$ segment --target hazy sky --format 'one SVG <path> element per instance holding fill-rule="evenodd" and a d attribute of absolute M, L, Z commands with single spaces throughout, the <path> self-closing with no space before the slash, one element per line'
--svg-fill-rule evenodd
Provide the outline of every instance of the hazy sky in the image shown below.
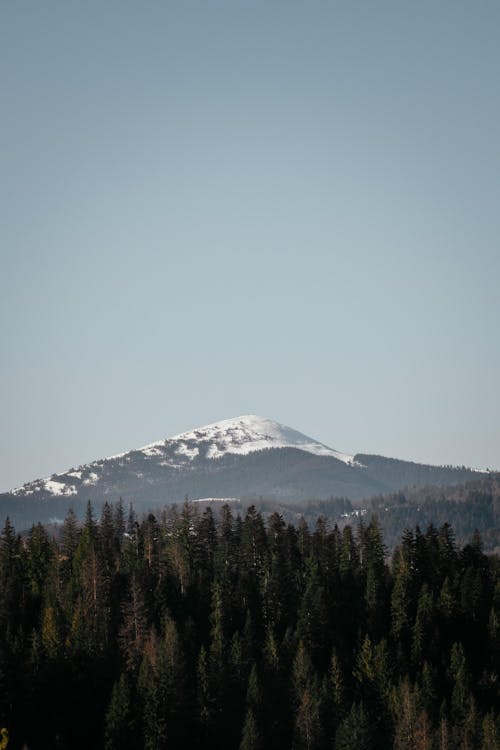
<path fill-rule="evenodd" d="M 272 417 L 343 451 L 379 453 L 422 461 L 500 468 L 500 4 L 496 2 L 247 2 L 5 1 L 0 4 L 0 225 L 1 279 L 0 490 L 206 423 L 248 412 Z"/>

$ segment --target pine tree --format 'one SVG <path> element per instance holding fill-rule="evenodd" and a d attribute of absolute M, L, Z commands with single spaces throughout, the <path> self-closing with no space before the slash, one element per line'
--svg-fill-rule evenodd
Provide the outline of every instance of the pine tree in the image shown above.
<path fill-rule="evenodd" d="M 315 556 L 311 554 L 306 560 L 305 583 L 305 588 L 298 615 L 297 634 L 307 650 L 317 662 L 322 661 L 326 651 L 330 649 L 327 635 L 328 615 L 325 594 L 325 590 L 323 586 L 318 564 Z"/>
<path fill-rule="evenodd" d="M 245 703 L 246 707 L 246 712 L 241 741 L 240 746 L 240 750 L 258 750 L 262 747 L 261 732 L 259 728 L 262 722 L 262 693 L 255 663 L 253 665 L 248 680 Z"/>
<path fill-rule="evenodd" d="M 196 577 L 196 610 L 199 614 L 199 620 L 204 621 L 208 620 L 212 591 L 212 584 L 214 573 L 214 562 L 217 544 L 217 534 L 212 509 L 208 506 L 199 520 L 197 527 L 197 544 L 194 550 L 194 573 Z M 206 637 L 209 633 L 201 633 L 202 637 Z"/>
<path fill-rule="evenodd" d="M 11 640 L 23 623 L 23 618 L 26 588 L 25 583 L 26 574 L 25 563 L 25 558 L 20 539 L 7 516 L 5 521 L 3 531 L 0 537 L 0 641 Z"/>
<path fill-rule="evenodd" d="M 500 746 L 500 732 L 498 724 L 498 719 L 496 722 L 494 713 L 491 710 L 484 718 L 482 724 L 482 737 L 481 750 L 497 750 Z"/>
<path fill-rule="evenodd" d="M 422 709 L 419 714 L 416 720 L 414 734 L 414 750 L 432 750 L 433 746 L 433 734 L 428 715 L 425 709 Z"/>
<path fill-rule="evenodd" d="M 61 554 L 71 561 L 78 545 L 79 531 L 77 518 L 73 508 L 69 508 L 62 526 L 61 535 Z"/>
<path fill-rule="evenodd" d="M 119 679 L 113 687 L 110 704 L 107 711 L 105 721 L 105 750 L 134 750 L 137 746 L 137 737 L 132 704 L 132 692 L 126 674 L 122 673 Z"/>
<path fill-rule="evenodd" d="M 259 677 L 257 671 L 256 663 L 253 663 L 248 680 L 246 696 L 246 704 L 252 710 L 255 717 L 259 716 L 262 706 L 262 692 Z"/>
<path fill-rule="evenodd" d="M 385 563 L 386 550 L 383 543 L 380 527 L 376 516 L 373 515 L 364 535 L 364 551 L 366 576 L 365 591 L 364 596 L 367 615 L 367 628 L 372 637 L 380 637 L 384 630 L 384 614 L 386 606 L 388 572 Z"/>
<path fill-rule="evenodd" d="M 79 592 L 79 582 L 76 570 L 75 558 L 75 554 L 78 547 L 80 536 L 80 531 L 77 518 L 74 510 L 70 507 L 63 523 L 61 533 L 61 539 L 58 558 L 59 566 L 59 573 L 62 589 L 62 602 L 67 618 L 70 619 L 73 608 Z"/>
<path fill-rule="evenodd" d="M 61 640 L 57 623 L 56 614 L 52 606 L 47 606 L 44 611 L 42 620 L 41 635 L 41 642 L 45 653 L 48 658 L 52 660 L 56 659 L 61 648 Z"/>
<path fill-rule="evenodd" d="M 461 746 L 461 750 L 471 750 L 479 746 L 479 720 L 475 702 L 473 696 L 470 695 L 463 725 L 460 731 Z"/>
<path fill-rule="evenodd" d="M 340 583 L 337 601 L 337 617 L 335 623 L 335 646 L 346 651 L 354 650 L 362 616 L 363 584 L 360 574 L 359 555 L 354 539 L 351 527 L 347 525 L 343 528 L 339 560 L 339 573 Z"/>
<path fill-rule="evenodd" d="M 446 576 L 440 591 L 438 603 L 438 610 L 445 625 L 449 625 L 452 623 L 456 613 L 456 596 L 449 578 Z"/>
<path fill-rule="evenodd" d="M 340 555 L 339 567 L 340 573 L 343 579 L 352 582 L 359 572 L 359 556 L 353 535 L 351 527 L 347 524 L 342 531 L 342 541 Z"/>
<path fill-rule="evenodd" d="M 445 523 L 439 531 L 438 538 L 439 568 L 443 579 L 447 577 L 450 581 L 454 579 L 457 571 L 458 557 L 456 549 L 455 536 L 450 524 Z"/>
<path fill-rule="evenodd" d="M 259 514 L 253 504 L 248 509 L 244 520 L 242 529 L 241 552 L 241 562 L 248 571 L 252 573 L 256 581 L 260 581 L 263 575 L 266 564 L 267 548 L 267 539 L 265 527 L 260 512 Z"/>
<path fill-rule="evenodd" d="M 241 742 L 239 746 L 239 750 L 261 750 L 262 746 L 260 735 L 257 728 L 257 725 L 254 714 L 251 708 L 248 708 L 245 719 L 243 729 Z"/>
<path fill-rule="evenodd" d="M 299 750 L 312 750 L 319 747 L 321 742 L 322 730 L 320 718 L 320 701 L 318 681 L 314 678 L 305 688 L 301 694 L 296 713 L 293 743 L 293 748 Z"/>
<path fill-rule="evenodd" d="M 346 704 L 346 692 L 343 674 L 339 659 L 335 651 L 334 651 L 331 658 L 330 677 L 330 689 L 332 710 L 334 725 L 337 726 L 345 714 Z"/>
<path fill-rule="evenodd" d="M 27 567 L 28 577 L 32 595 L 38 599 L 40 599 L 46 590 L 53 553 L 53 549 L 48 538 L 45 528 L 39 523 L 31 529 L 28 537 L 27 550 Z"/>
<path fill-rule="evenodd" d="M 154 630 L 152 629 L 145 644 L 144 654 L 139 672 L 137 684 L 142 710 L 142 722 L 143 744 L 144 750 L 167 750 L 167 713 L 166 694 L 163 677 L 164 669 L 160 644 Z"/>
<path fill-rule="evenodd" d="M 413 664 L 417 665 L 422 663 L 424 654 L 429 640 L 431 627 L 433 620 L 433 602 L 431 593 L 426 582 L 424 582 L 421 589 L 418 602 L 416 619 L 413 628 L 412 635 L 411 654 Z"/>
<path fill-rule="evenodd" d="M 310 552 L 311 546 L 311 536 L 309 528 L 303 516 L 299 522 L 297 534 L 298 549 L 302 559 L 305 560 L 308 556 Z"/>
<path fill-rule="evenodd" d="M 118 553 L 118 548 L 115 533 L 115 528 L 112 508 L 106 501 L 103 506 L 99 523 L 99 535 L 102 561 L 106 578 L 111 578 L 115 566 Z"/>
<path fill-rule="evenodd" d="M 161 687 L 164 710 L 167 722 L 169 741 L 173 746 L 185 746 L 187 728 L 185 718 L 185 697 L 187 689 L 186 680 L 186 665 L 182 646 L 175 621 L 171 618 L 167 618 L 164 627 L 163 638 L 159 648 L 159 658 L 157 668 L 159 682 Z"/>
<path fill-rule="evenodd" d="M 115 504 L 113 510 L 113 525 L 118 554 L 121 550 L 126 527 L 125 524 L 125 515 L 122 497 L 120 497 L 118 503 Z"/>
<path fill-rule="evenodd" d="M 468 676 L 464 651 L 461 643 L 456 643 L 452 645 L 450 660 L 450 680 L 452 687 L 452 693 L 451 706 L 455 725 L 462 725 L 465 718 L 469 698 L 468 683 Z"/>
<path fill-rule="evenodd" d="M 388 711 L 390 684 L 391 686 L 389 660 L 386 641 L 382 641 L 374 646 L 367 634 L 358 653 L 353 671 L 353 675 L 357 682 L 359 693 L 362 697 L 364 706 L 372 718 L 372 736 L 375 743 L 381 746 L 387 741 L 390 721 Z"/>
<path fill-rule="evenodd" d="M 119 632 L 119 640 L 125 659 L 128 670 L 133 671 L 138 665 L 140 660 L 148 629 L 148 625 L 145 604 L 141 586 L 137 575 L 133 574 L 131 578 L 129 596 L 122 606 L 122 623 Z"/>
<path fill-rule="evenodd" d="M 391 600 L 391 632 L 395 641 L 403 648 L 408 640 L 411 621 L 411 581 L 409 564 L 402 550 L 396 551 L 394 566 L 394 583 Z"/>
<path fill-rule="evenodd" d="M 215 701 L 210 680 L 208 658 L 204 646 L 201 646 L 197 664 L 197 696 L 198 718 L 200 729 L 201 740 L 204 745 L 211 732 L 215 717 Z"/>
<path fill-rule="evenodd" d="M 293 530 L 288 532 L 282 517 L 277 513 L 273 513 L 268 522 L 268 548 L 269 560 L 265 576 L 262 582 L 262 602 L 263 624 L 265 628 L 271 629 L 278 638 L 282 638 L 289 622 L 297 606 L 297 584 L 296 577 L 293 567 L 293 555 L 298 555 L 296 535 Z"/>
<path fill-rule="evenodd" d="M 394 750 L 414 750 L 416 743 L 417 721 L 419 714 L 418 694 L 412 687 L 406 677 L 393 692 L 393 705 L 395 729 L 394 734 L 394 742 L 393 746 Z"/>
<path fill-rule="evenodd" d="M 335 750 L 374 750 L 371 739 L 369 718 L 362 703 L 357 704 L 353 704 L 350 711 L 337 730 L 335 738 Z"/>
<path fill-rule="evenodd" d="M 438 750 L 451 750 L 450 737 L 449 732 L 448 723 L 445 717 L 443 717 L 440 722 L 438 729 L 436 733 L 436 743 Z"/>

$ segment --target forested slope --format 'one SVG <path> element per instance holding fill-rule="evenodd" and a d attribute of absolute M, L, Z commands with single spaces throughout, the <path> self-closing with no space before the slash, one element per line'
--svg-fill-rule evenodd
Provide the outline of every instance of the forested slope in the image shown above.
<path fill-rule="evenodd" d="M 241 518 L 234 518 L 226 505 L 216 525 L 211 511 L 187 504 L 180 510 L 172 509 L 137 520 L 133 513 L 125 519 L 122 506 L 105 506 L 98 522 L 89 507 L 83 527 L 69 514 L 56 541 L 39 525 L 21 539 L 7 521 L 0 541 L 0 724 L 10 731 L 10 747 L 127 750 L 195 747 L 234 750 L 289 748 L 359 750 L 388 748 L 493 750 L 499 746 L 500 579 L 498 558 L 483 555 L 480 537 L 458 550 L 450 525 L 404 534 L 390 568 L 376 518 L 366 525 L 329 528 L 320 518 L 315 528 L 287 526 L 277 513 L 265 522 L 253 507 Z"/>

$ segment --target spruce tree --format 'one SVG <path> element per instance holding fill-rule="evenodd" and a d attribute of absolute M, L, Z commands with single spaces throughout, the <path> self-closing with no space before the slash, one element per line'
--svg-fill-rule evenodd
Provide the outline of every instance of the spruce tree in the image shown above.
<path fill-rule="evenodd" d="M 114 684 L 108 709 L 106 713 L 105 726 L 105 750 L 134 750 L 137 746 L 137 740 L 136 727 L 132 702 L 132 693 L 126 673 L 122 673 L 118 681 Z"/>
<path fill-rule="evenodd" d="M 239 746 L 239 750 L 261 750 L 262 746 L 260 735 L 257 728 L 257 725 L 254 714 L 251 708 L 248 708 L 246 715 L 242 733 L 242 738 Z"/>
<path fill-rule="evenodd" d="M 335 738 L 335 750 L 375 750 L 371 740 L 370 724 L 368 716 L 362 703 L 357 704 L 353 704 L 350 711 L 337 730 Z"/>

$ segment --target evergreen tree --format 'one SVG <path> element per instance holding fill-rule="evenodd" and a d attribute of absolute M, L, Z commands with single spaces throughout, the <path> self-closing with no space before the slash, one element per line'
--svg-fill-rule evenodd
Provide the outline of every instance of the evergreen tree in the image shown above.
<path fill-rule="evenodd" d="M 134 750 L 137 746 L 138 741 L 132 706 L 132 692 L 126 674 L 122 673 L 119 679 L 113 687 L 110 704 L 106 713 L 105 728 L 105 750 Z"/>
<path fill-rule="evenodd" d="M 41 643 L 44 651 L 47 657 L 52 660 L 56 659 L 61 649 L 61 640 L 55 611 L 52 606 L 47 606 L 44 611 L 42 620 L 41 633 Z"/>
<path fill-rule="evenodd" d="M 322 735 L 322 727 L 320 717 L 320 703 L 319 686 L 317 680 L 313 680 L 306 687 L 301 694 L 296 713 L 293 743 L 293 747 L 302 750 L 312 750 L 320 747 Z"/>
<path fill-rule="evenodd" d="M 144 750 L 167 750 L 167 712 L 166 693 L 164 681 L 164 672 L 163 655 L 155 631 L 151 630 L 145 645 L 144 654 L 139 672 L 137 685 L 142 711 L 142 729 Z"/>
<path fill-rule="evenodd" d="M 213 687 L 211 683 L 209 668 L 209 660 L 204 646 L 201 646 L 197 664 L 197 718 L 199 727 L 200 741 L 200 745 L 205 746 L 210 745 L 210 741 L 212 736 L 216 715 L 216 701 L 212 691 Z"/>
<path fill-rule="evenodd" d="M 386 552 L 383 542 L 380 527 L 376 516 L 373 516 L 364 534 L 364 566 L 366 574 L 365 579 L 365 592 L 364 596 L 367 616 L 367 628 L 372 637 L 381 637 L 385 627 L 384 616 L 386 605 L 388 572 L 385 563 L 385 556 Z"/>
<path fill-rule="evenodd" d="M 331 650 L 327 635 L 328 615 L 324 587 L 318 564 L 315 556 L 311 554 L 306 561 L 305 582 L 305 590 L 298 614 L 297 633 L 308 652 L 313 656 L 318 663 L 324 659 L 326 651 Z"/>
<path fill-rule="evenodd" d="M 369 718 L 362 703 L 357 704 L 353 704 L 349 713 L 343 721 L 336 733 L 335 740 L 335 750 L 374 750 L 371 738 Z"/>
<path fill-rule="evenodd" d="M 418 665 L 422 663 L 424 655 L 428 647 L 433 619 L 433 602 L 431 593 L 426 582 L 424 582 L 421 589 L 418 601 L 417 613 L 412 633 L 411 654 L 413 664 Z"/>
<path fill-rule="evenodd" d="M 142 653 L 148 629 L 148 625 L 146 613 L 146 609 L 141 586 L 138 577 L 134 574 L 131 578 L 129 597 L 122 605 L 122 622 L 119 633 L 119 639 L 128 669 L 132 671 L 138 666 Z"/>
<path fill-rule="evenodd" d="M 500 746 L 500 729 L 499 731 L 498 721 L 495 721 L 495 717 L 493 712 L 489 712 L 484 718 L 482 724 L 482 737 L 481 750 L 497 750 Z"/>
<path fill-rule="evenodd" d="M 468 676 L 464 651 L 461 643 L 454 643 L 451 650 L 449 674 L 452 688 L 451 707 L 455 725 L 462 726 L 464 721 L 469 700 L 468 681 Z"/>
<path fill-rule="evenodd" d="M 417 733 L 418 719 L 420 712 L 418 692 L 414 690 L 406 678 L 400 684 L 393 692 L 394 732 L 394 742 L 393 746 L 394 750 L 414 750 L 417 743 Z M 423 727 L 421 725 L 420 730 L 421 735 Z"/>
<path fill-rule="evenodd" d="M 27 572 L 32 595 L 39 601 L 46 590 L 50 572 L 50 567 L 52 562 L 53 550 L 48 537 L 46 530 L 41 524 L 34 525 L 29 534 L 27 544 Z"/>
<path fill-rule="evenodd" d="M 409 638 L 411 619 L 411 588 L 410 567 L 403 550 L 397 550 L 394 565 L 395 570 L 394 577 L 394 582 L 391 600 L 391 632 L 394 639 L 400 646 L 402 650 L 407 643 Z"/>
<path fill-rule="evenodd" d="M 257 725 L 254 714 L 251 708 L 248 708 L 245 719 L 243 729 L 241 742 L 239 746 L 239 750 L 261 750 L 262 746 L 261 739 L 257 727 Z"/>
<path fill-rule="evenodd" d="M 331 702 L 334 725 L 337 726 L 345 714 L 346 704 L 346 692 L 344 679 L 342 669 L 337 655 L 334 650 L 331 658 L 330 679 Z"/>

